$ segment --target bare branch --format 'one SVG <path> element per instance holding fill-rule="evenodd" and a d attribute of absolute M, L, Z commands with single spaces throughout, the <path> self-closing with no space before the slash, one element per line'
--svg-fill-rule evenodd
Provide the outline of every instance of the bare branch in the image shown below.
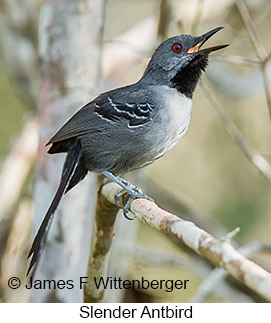
<path fill-rule="evenodd" d="M 267 55 L 266 51 L 258 35 L 250 15 L 248 10 L 243 0 L 236 0 L 236 5 L 238 9 L 245 26 L 249 36 L 252 44 L 258 57 L 262 62 L 266 59 Z"/>
<path fill-rule="evenodd" d="M 253 147 L 252 147 L 226 114 L 220 105 L 212 94 L 205 82 L 201 82 L 200 85 L 201 89 L 204 91 L 206 99 L 209 101 L 219 116 L 224 126 L 227 131 L 231 136 L 239 147 L 245 154 L 254 165 L 264 176 L 271 183 L 271 166 L 261 154 Z"/>
<path fill-rule="evenodd" d="M 257 67 L 261 66 L 262 62 L 258 59 L 254 59 L 246 57 L 231 55 L 222 55 L 224 56 L 218 55 L 213 55 L 212 58 L 213 60 L 226 63 L 241 65 L 249 65 L 249 66 L 253 65 L 256 67 Z"/>
<path fill-rule="evenodd" d="M 47 0 L 41 5 L 39 44 L 39 51 L 42 67 L 42 80 L 40 88 L 38 108 L 39 112 L 40 132 L 40 148 L 37 158 L 35 187 L 34 191 L 35 203 L 34 229 L 35 233 L 38 227 L 58 184 L 63 161 L 61 156 L 46 157 L 46 150 L 43 146 L 51 136 L 78 107 L 88 101 L 97 94 L 100 74 L 100 64 L 104 9 L 104 1 L 98 0 L 87 0 L 82 2 L 69 0 L 63 1 Z M 85 237 L 87 236 L 93 214 L 91 205 L 94 205 L 93 191 L 96 183 L 95 177 L 91 175 L 77 187 L 64 197 L 55 214 L 58 221 L 54 221 L 47 240 L 48 244 L 39 267 L 39 277 L 48 277 L 56 279 L 63 276 L 63 271 L 71 279 L 84 276 L 89 252 Z M 54 301 L 69 302 L 81 299 L 82 295 L 81 290 L 56 289 L 53 294 L 49 289 L 45 290 L 31 289 L 31 301 L 39 302 Z M 71 226 L 70 220 L 76 213 L 76 219 Z M 59 264 L 57 268 L 54 267 L 55 262 Z M 86 244 L 85 248 L 79 247 Z M 51 265 L 55 270 L 50 270 Z"/>
<path fill-rule="evenodd" d="M 164 252 L 153 248 L 149 248 L 144 245 L 144 247 L 137 247 L 133 252 L 133 257 L 136 258 L 136 264 L 141 263 L 144 267 L 149 266 L 155 266 L 157 269 L 157 266 L 173 266 L 181 270 L 188 270 L 194 273 L 198 276 L 204 281 L 201 286 L 203 285 L 206 280 L 206 276 L 208 280 L 211 274 L 215 271 L 207 261 L 203 258 L 192 252 L 188 255 L 183 253 L 169 252 Z M 249 302 L 251 299 L 250 295 L 245 295 L 242 289 L 235 288 L 238 283 L 230 285 L 225 280 L 221 279 L 218 284 L 215 285 L 215 293 L 222 297 L 229 299 L 233 299 L 238 302 Z M 121 256 L 127 257 L 131 256 L 131 251 L 125 249 L 124 254 L 121 254 Z M 227 273 L 224 269 L 217 268 L 220 272 Z M 195 296 L 188 302 L 197 302 L 197 300 L 194 300 Z M 212 290 L 206 295 L 208 296 L 213 290 Z M 203 301 L 204 299 L 207 297 L 203 297 Z"/>
<path fill-rule="evenodd" d="M 236 0 L 236 5 L 238 9 L 245 26 L 249 36 L 252 44 L 254 47 L 256 53 L 262 64 L 263 73 L 264 79 L 265 91 L 269 110 L 270 120 L 271 118 L 271 85 L 269 81 L 268 71 L 267 71 L 270 54 L 268 55 L 258 35 L 250 15 L 248 10 L 243 0 Z"/>
<path fill-rule="evenodd" d="M 34 162 L 38 147 L 38 129 L 37 120 L 34 118 L 30 118 L 25 124 L 17 139 L 13 143 L 10 151 L 1 168 L 0 177 L 1 186 L 0 197 L 0 222 L 3 220 L 17 199 L 30 169 Z"/>
<path fill-rule="evenodd" d="M 196 293 L 191 300 L 191 302 L 195 302 L 200 303 L 204 301 L 214 290 L 216 290 L 217 286 L 221 284 L 223 280 L 227 277 L 228 273 L 228 272 L 220 268 L 215 268 L 208 276 L 203 282 Z M 238 249 L 239 252 L 243 255 L 247 257 L 250 256 L 255 253 L 261 251 L 269 250 L 270 252 L 271 245 L 267 245 L 256 241 L 254 241 Z"/>
<path fill-rule="evenodd" d="M 158 39 L 162 40 L 166 37 L 170 20 L 171 16 L 171 4 L 169 0 L 160 0 L 160 11 L 158 27 L 157 35 Z"/>
<path fill-rule="evenodd" d="M 240 232 L 240 228 L 238 227 L 235 228 L 235 229 L 230 232 L 226 234 L 227 235 L 220 240 L 230 242 L 237 234 L 238 233 Z"/>
<path fill-rule="evenodd" d="M 182 219 L 160 208 L 154 203 L 144 199 L 136 199 L 131 203 L 130 210 L 137 218 L 159 231 L 167 234 L 178 239 L 190 248 L 210 261 L 217 266 L 223 268 L 232 276 L 240 281 L 266 299 L 271 301 L 271 274 L 239 253 L 229 242 L 223 241 L 219 241 L 203 230 L 199 228 L 193 223 Z M 107 198 L 109 202 L 114 203 L 115 195 L 121 191 L 121 187 L 114 183 L 108 183 L 102 187 L 101 193 Z"/>
<path fill-rule="evenodd" d="M 263 69 L 264 85 L 267 102 L 269 110 L 270 120 L 271 118 L 271 89 L 270 72 L 271 69 L 270 64 L 271 66 L 270 61 L 268 59 L 263 62 Z"/>
<path fill-rule="evenodd" d="M 95 279 L 98 280 L 106 275 L 107 267 L 108 267 L 109 253 L 113 237 L 114 231 L 114 225 L 118 209 L 115 205 L 109 202 L 101 193 L 101 188 L 98 193 L 98 197 L 96 207 L 96 212 L 93 225 L 91 244 L 89 259 L 88 263 L 87 272 L 88 281 L 84 288 L 84 302 L 101 302 L 104 294 L 104 289 L 102 285 L 99 289 L 95 284 Z"/>

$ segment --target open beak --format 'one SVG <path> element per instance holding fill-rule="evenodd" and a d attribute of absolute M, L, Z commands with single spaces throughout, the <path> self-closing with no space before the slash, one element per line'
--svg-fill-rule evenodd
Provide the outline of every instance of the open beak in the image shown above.
<path fill-rule="evenodd" d="M 218 27 L 206 33 L 201 36 L 196 37 L 196 43 L 189 49 L 187 53 L 189 54 L 196 53 L 209 53 L 226 47 L 230 45 L 228 44 L 220 45 L 212 47 L 206 48 L 200 50 L 201 46 L 211 37 L 223 28 L 224 27 Z"/>

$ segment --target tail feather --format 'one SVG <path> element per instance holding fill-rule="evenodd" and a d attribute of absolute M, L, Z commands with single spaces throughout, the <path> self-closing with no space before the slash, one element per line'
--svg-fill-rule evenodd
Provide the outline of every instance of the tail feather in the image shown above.
<path fill-rule="evenodd" d="M 32 256 L 27 273 L 27 277 L 31 273 L 31 277 L 34 277 L 36 269 L 41 257 L 43 250 L 45 246 L 46 240 L 53 218 L 55 212 L 63 195 L 66 191 L 73 176 L 75 172 L 81 157 L 82 152 L 80 143 L 77 141 L 69 148 L 67 156 L 63 167 L 61 181 L 56 193 L 49 207 L 32 244 L 31 248 L 28 255 L 28 258 Z"/>
<path fill-rule="evenodd" d="M 81 161 L 79 161 L 79 162 L 72 177 L 71 178 L 66 188 L 65 193 L 66 193 L 70 190 L 82 180 L 84 179 L 87 174 L 87 169 L 86 169 Z"/>

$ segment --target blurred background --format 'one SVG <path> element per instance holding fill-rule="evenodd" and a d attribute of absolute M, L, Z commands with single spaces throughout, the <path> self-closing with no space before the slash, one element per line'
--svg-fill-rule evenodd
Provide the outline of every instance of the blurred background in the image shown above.
<path fill-rule="evenodd" d="M 194 95 L 192 119 L 189 130 L 177 146 L 159 161 L 133 176 L 133 182 L 139 183 L 158 205 L 184 218 L 192 221 L 219 239 L 239 226 L 240 231 L 231 242 L 238 248 L 248 244 L 248 256 L 267 270 L 271 270 L 270 238 L 271 234 L 271 168 L 271 129 L 270 125 L 271 109 L 271 30 L 270 26 L 271 4 L 270 0 L 221 0 L 161 0 L 107 0 L 104 7 L 102 48 L 100 81 L 97 85 L 96 93 L 136 81 L 142 75 L 145 66 L 154 49 L 163 39 L 180 33 L 201 34 L 217 26 L 224 26 L 224 30 L 219 33 L 209 42 L 215 44 L 229 43 L 230 47 L 211 55 L 209 66 Z M 6 280 L 13 275 L 24 278 L 27 265 L 26 258 L 32 238 L 32 221 L 37 204 L 33 199 L 36 178 L 35 169 L 38 147 L 46 154 L 45 143 L 58 127 L 45 135 L 44 141 L 38 139 L 42 121 L 36 105 L 42 100 L 40 91 L 43 75 L 40 38 L 41 27 L 40 12 L 43 2 L 36 0 L 0 0 L 0 7 L 0 173 L 0 302 L 28 302 L 31 295 L 23 289 L 9 290 Z M 214 267 L 183 246 L 138 221 L 125 221 L 120 212 L 110 263 L 111 277 L 116 272 L 132 280 L 141 277 L 148 279 L 189 279 L 191 283 L 189 290 L 169 292 L 164 290 L 146 291 L 108 292 L 104 300 L 118 302 L 262 302 L 261 298 L 235 280 L 222 274 L 218 283 L 213 284 L 203 293 L 201 288 L 204 282 L 211 277 Z M 123 235 L 123 231 L 132 231 L 133 240 Z M 66 120 L 72 115 L 71 110 L 62 120 Z M 91 99 L 92 92 L 82 104 Z M 74 105 L 74 112 L 81 106 Z"/>

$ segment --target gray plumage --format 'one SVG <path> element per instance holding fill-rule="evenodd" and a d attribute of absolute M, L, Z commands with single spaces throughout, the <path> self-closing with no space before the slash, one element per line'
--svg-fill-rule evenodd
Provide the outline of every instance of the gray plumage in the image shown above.
<path fill-rule="evenodd" d="M 42 252 L 54 213 L 63 194 L 69 190 L 85 177 L 88 171 L 100 172 L 119 183 L 132 197 L 145 196 L 140 190 L 135 190 L 118 176 L 129 171 L 143 167 L 153 162 L 161 157 L 178 142 L 185 133 L 190 122 L 192 107 L 192 96 L 202 72 L 207 66 L 209 52 L 228 46 L 222 45 L 204 49 L 199 48 L 212 36 L 222 28 L 218 27 L 201 36 L 179 35 L 166 40 L 155 51 L 141 79 L 134 84 L 104 93 L 80 109 L 48 142 L 51 146 L 48 152 L 53 154 L 67 151 L 67 157 L 64 166 L 60 185 L 55 197 L 48 210 L 33 243 L 29 254 L 32 258 L 29 266 L 28 274 L 31 270 L 33 276 L 39 259 Z M 124 211 L 127 211 L 127 204 Z"/>
<path fill-rule="evenodd" d="M 190 120 L 192 104 L 192 100 L 174 89 L 163 85 L 155 86 L 150 84 L 142 89 L 140 82 L 122 90 L 118 89 L 101 95 L 97 99 L 80 110 L 68 122 L 51 140 L 53 145 L 49 152 L 53 152 L 69 145 L 69 143 L 75 136 L 81 143 L 83 154 L 82 162 L 89 171 L 99 172 L 107 170 L 115 174 L 122 174 L 128 171 L 139 168 L 151 163 L 169 150 L 186 131 Z M 124 117 L 123 113 L 127 113 L 127 117 Z M 167 109 L 166 114 L 163 107 Z M 107 110 L 112 111 L 111 115 Z M 126 112 L 121 112 L 124 108 Z"/>

